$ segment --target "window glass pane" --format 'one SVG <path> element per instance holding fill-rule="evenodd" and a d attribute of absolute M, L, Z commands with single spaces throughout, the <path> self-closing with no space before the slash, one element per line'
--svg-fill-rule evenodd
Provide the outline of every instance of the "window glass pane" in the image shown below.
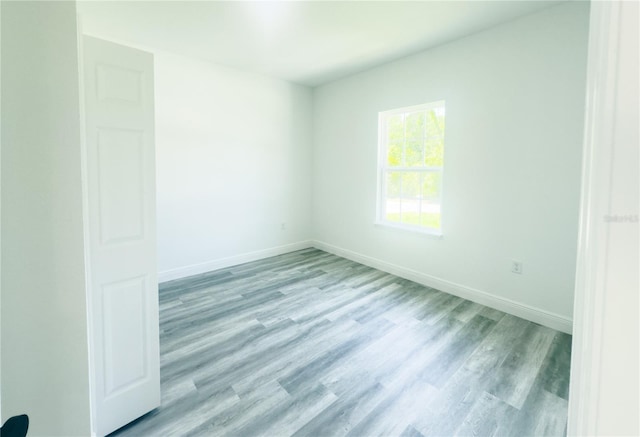
<path fill-rule="evenodd" d="M 419 225 L 420 199 L 409 199 L 403 198 L 401 202 L 401 223 L 406 224 L 415 225 Z"/>
<path fill-rule="evenodd" d="M 387 122 L 387 138 L 388 144 L 394 143 L 401 144 L 404 142 L 404 118 L 403 114 L 399 114 L 388 117 Z"/>
<path fill-rule="evenodd" d="M 387 190 L 385 202 L 385 219 L 392 222 L 400 222 L 401 194 L 402 172 L 388 172 L 386 176 L 387 180 Z"/>
<path fill-rule="evenodd" d="M 408 224 L 418 225 L 418 216 L 420 208 L 420 190 L 421 174 L 418 172 L 404 172 L 402 175 L 402 190 L 401 213 L 401 223 Z"/>
<path fill-rule="evenodd" d="M 407 198 L 420 199 L 420 172 L 402 172 L 402 198 Z"/>
<path fill-rule="evenodd" d="M 388 147 L 387 154 L 387 166 L 402 166 L 402 143 L 390 143 Z"/>
<path fill-rule="evenodd" d="M 411 139 L 424 139 L 425 119 L 425 110 L 420 112 L 409 113 L 406 117 L 405 121 L 406 129 L 406 138 Z"/>
<path fill-rule="evenodd" d="M 426 141 L 425 154 L 424 165 L 431 167 L 442 167 L 443 163 L 444 141 L 442 137 L 438 138 L 437 137 L 434 139 L 429 139 Z"/>
<path fill-rule="evenodd" d="M 422 186 L 421 197 L 424 199 L 432 200 L 440 198 L 441 188 L 441 172 L 430 172 L 422 174 Z"/>
<path fill-rule="evenodd" d="M 400 212 L 401 204 L 400 206 L 401 200 L 398 198 L 387 198 L 385 205 L 385 219 L 388 221 L 395 222 L 399 223 L 401 215 Z"/>
<path fill-rule="evenodd" d="M 405 152 L 405 166 L 410 167 L 420 166 L 424 165 L 423 162 L 423 139 L 408 139 L 406 143 Z"/>
<path fill-rule="evenodd" d="M 419 224 L 420 226 L 429 228 L 440 229 L 441 223 L 440 205 L 425 204 L 423 201 L 423 209 L 420 215 Z"/>
<path fill-rule="evenodd" d="M 386 192 L 387 198 L 401 198 L 401 191 L 402 173 L 398 172 L 388 172 L 386 178 L 387 176 L 387 188 Z"/>
<path fill-rule="evenodd" d="M 439 107 L 427 112 L 426 131 L 427 137 L 443 136 L 445 128 L 445 114 L 444 107 Z"/>

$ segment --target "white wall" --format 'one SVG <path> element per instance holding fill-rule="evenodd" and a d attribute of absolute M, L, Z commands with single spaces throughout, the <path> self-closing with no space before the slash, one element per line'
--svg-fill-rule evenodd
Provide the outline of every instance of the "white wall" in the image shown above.
<path fill-rule="evenodd" d="M 31 420 L 29 435 L 89 435 L 89 394 L 80 165 L 80 135 L 75 3 L 71 2 L 2 2 L 2 203 L 2 290 L 1 294 L 2 406 L 3 421 L 15 414 L 27 413 Z"/>
<path fill-rule="evenodd" d="M 588 3 L 579 2 L 554 7 L 446 45 L 314 89 L 313 237 L 333 250 L 456 293 L 568 330 L 571 326 L 576 251 L 588 19 Z M 446 99 L 447 121 L 443 199 L 443 240 L 374 225 L 376 202 L 377 113 L 383 110 Z M 524 262 L 524 272 L 521 276 L 510 272 L 512 258 Z"/>
<path fill-rule="evenodd" d="M 188 58 L 155 51 L 158 249 L 160 281 L 206 271 L 258 257 L 296 249 L 310 238 L 311 185 L 311 90 L 305 87 Z"/>

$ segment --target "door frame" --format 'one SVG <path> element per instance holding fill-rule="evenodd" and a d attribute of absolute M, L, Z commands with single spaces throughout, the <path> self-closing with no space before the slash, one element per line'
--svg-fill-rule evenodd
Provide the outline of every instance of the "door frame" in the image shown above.
<path fill-rule="evenodd" d="M 609 260 L 611 256 L 609 244 L 609 224 L 602 218 L 611 213 L 610 200 L 614 189 L 612 178 L 614 171 L 613 162 L 616 133 L 617 83 L 623 0 L 591 2 L 588 53 L 581 192 L 573 322 L 573 337 L 567 431 L 567 435 L 597 435 L 599 431 L 600 404 L 604 372 L 601 361 L 605 342 L 620 341 L 603 332 L 607 322 L 605 308 L 612 295 L 607 279 Z"/>

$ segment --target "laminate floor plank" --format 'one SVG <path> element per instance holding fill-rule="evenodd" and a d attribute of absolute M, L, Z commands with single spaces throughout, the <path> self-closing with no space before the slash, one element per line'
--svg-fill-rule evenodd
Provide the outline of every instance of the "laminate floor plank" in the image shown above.
<path fill-rule="evenodd" d="M 226 337 L 244 329 L 249 329 L 254 326 L 262 325 L 262 323 L 255 318 L 253 314 L 240 313 L 235 316 L 213 323 L 200 325 L 197 330 L 192 328 L 190 332 L 186 331 L 174 330 L 170 332 L 164 331 L 161 335 L 160 350 L 161 358 L 171 355 L 175 351 L 184 348 L 196 347 L 200 344 L 214 343 L 218 341 L 222 341 Z"/>
<path fill-rule="evenodd" d="M 314 358 L 305 364 L 284 372 L 278 381 L 290 394 L 301 392 L 309 386 L 311 381 L 319 381 L 334 368 L 340 367 L 359 351 L 365 349 L 378 338 L 383 336 L 393 328 L 393 324 L 384 320 L 380 320 L 362 325 L 360 332 L 354 335 L 350 335 L 347 341 L 332 341 L 329 348 L 316 348 L 318 353 L 306 355 Z M 339 337 L 340 332 L 334 332 L 334 336 Z"/>
<path fill-rule="evenodd" d="M 502 435 L 499 431 L 500 423 L 507 417 L 517 414 L 517 410 L 489 393 L 483 392 L 474 403 L 469 413 L 455 432 L 454 436 L 483 436 L 490 437 Z"/>
<path fill-rule="evenodd" d="M 568 334 L 557 332 L 554 337 L 552 344 L 537 375 L 522 408 L 509 421 L 505 421 L 501 424 L 504 435 L 510 435 L 535 436 L 539 435 L 552 436 L 566 435 L 569 364 L 568 360 L 570 352 L 571 338 Z"/>
<path fill-rule="evenodd" d="M 498 320 L 494 328 L 483 340 L 479 346 L 469 357 L 464 363 L 464 367 L 479 374 L 490 375 L 492 371 L 502 365 L 507 356 L 514 348 L 520 339 L 522 339 L 529 324 L 530 323 L 511 315 L 506 315 Z"/>
<path fill-rule="evenodd" d="M 424 437 L 423 435 L 412 426 L 408 425 L 405 429 L 400 436 L 401 437 Z"/>
<path fill-rule="evenodd" d="M 397 385 L 387 390 L 387 396 L 365 417 L 353 428 L 349 432 L 346 436 L 364 436 L 379 437 L 399 435 L 421 415 L 420 406 L 425 404 L 438 390 L 419 378 L 405 384 Z"/>
<path fill-rule="evenodd" d="M 483 309 L 482 305 L 467 300 L 463 300 L 462 302 L 451 311 L 451 316 L 455 318 L 464 322 L 468 322 Z M 490 319 L 490 317 L 486 317 Z"/>
<path fill-rule="evenodd" d="M 448 384 L 437 392 L 432 398 L 428 400 L 422 408 L 422 414 L 411 425 L 425 437 L 452 436 L 470 412 L 474 402 L 481 396 L 482 391 L 479 387 L 483 381 L 478 375 L 462 368 L 452 377 Z"/>
<path fill-rule="evenodd" d="M 301 306 L 295 309 L 290 315 L 291 319 L 299 323 L 320 317 L 325 318 L 327 314 L 331 314 L 344 306 L 348 305 L 362 297 L 360 293 L 355 293 L 353 289 L 347 288 L 339 288 L 330 293 L 324 292 L 324 299 L 322 299 L 315 305 L 304 305 L 304 300 Z"/>
<path fill-rule="evenodd" d="M 342 436 L 394 436 L 417 437 L 465 435 L 488 436 L 566 436 L 566 425 L 571 336 L 316 249 L 306 249 L 161 284 L 159 288 L 160 350 L 162 406 L 115 432 L 115 436 Z"/>
<path fill-rule="evenodd" d="M 312 345 L 310 349 L 304 350 L 294 348 L 246 377 L 233 386 L 240 390 L 244 387 L 256 384 L 263 380 L 271 378 L 274 374 L 278 374 L 278 381 L 286 383 L 285 388 L 292 393 L 301 390 L 299 386 L 307 387 L 316 383 L 325 372 L 331 370 L 331 366 L 336 364 L 339 360 L 365 346 L 372 336 L 381 335 L 387 330 L 391 329 L 390 323 L 381 320 L 377 325 L 361 326 L 348 319 L 342 319 L 345 323 L 344 328 L 337 327 L 340 331 L 326 330 L 320 335 L 307 341 Z M 336 342 L 336 336 L 340 337 L 339 332 L 348 333 L 349 340 Z M 301 373 L 308 374 L 316 370 L 311 380 L 296 376 Z M 318 367 L 322 363 L 327 367 Z"/>
<path fill-rule="evenodd" d="M 442 352 L 436 355 L 421 374 L 425 379 L 434 386 L 440 388 L 445 385 L 448 380 L 464 362 L 468 359 L 471 354 L 479 345 L 486 335 L 488 335 L 495 326 L 496 322 L 482 316 L 477 315 L 463 327 L 447 345 Z"/>
<path fill-rule="evenodd" d="M 384 317 L 396 323 L 403 323 L 406 321 L 417 320 L 420 315 L 424 314 L 425 310 L 424 307 L 430 306 L 432 301 L 437 298 L 439 292 L 429 288 L 427 288 L 415 283 L 411 283 L 407 284 L 399 282 L 400 288 L 399 294 L 401 293 L 403 299 L 396 305 L 388 307 L 383 316 Z"/>
<path fill-rule="evenodd" d="M 571 336 L 564 333 L 556 332 L 551 346 L 542 368 L 538 375 L 540 377 L 543 388 L 548 391 L 565 400 L 568 400 L 569 389 L 569 385 L 571 341 Z"/>
<path fill-rule="evenodd" d="M 197 427 L 193 429 L 186 435 L 197 436 L 220 435 L 238 435 L 237 430 L 247 425 L 251 417 L 261 417 L 265 415 L 274 408 L 279 405 L 288 400 L 290 396 L 275 380 L 271 380 L 259 386 L 253 386 L 251 390 L 241 395 L 238 403 L 229 406 L 219 413 L 210 415 L 208 419 L 204 421 Z M 251 416 L 245 413 L 251 411 Z"/>
<path fill-rule="evenodd" d="M 268 411 L 262 416 L 253 416 L 249 421 L 234 432 L 235 435 L 244 436 L 263 436 L 292 435 L 338 398 L 334 394 L 321 385 L 314 385 L 310 390 L 291 396 L 284 401 L 276 405 Z"/>
<path fill-rule="evenodd" d="M 547 391 L 540 387 L 535 387 L 531 390 L 528 400 L 520 411 L 513 417 L 502 422 L 501 426 L 504 430 L 501 435 L 538 436 L 561 436 L 566 434 L 568 408 L 567 401 Z"/>
<path fill-rule="evenodd" d="M 439 320 L 439 319 L 448 315 L 459 305 L 464 301 L 457 296 L 449 295 L 445 293 L 436 293 L 434 298 L 429 305 L 423 307 L 422 313 L 417 316 L 418 319 L 428 324 L 433 324 Z"/>
<path fill-rule="evenodd" d="M 384 288 L 377 288 L 366 293 L 361 293 L 357 295 L 358 297 L 347 304 L 343 304 L 329 313 L 323 316 L 330 320 L 335 320 L 344 316 L 355 319 L 354 315 L 358 314 L 369 309 L 384 309 L 374 305 L 373 304 L 376 300 L 382 298 L 387 287 L 395 288 L 393 283 Z"/>
<path fill-rule="evenodd" d="M 551 345 L 555 332 L 548 328 L 529 322 L 521 340 L 504 360 L 493 376 L 492 386 L 487 391 L 518 409 L 522 407 Z"/>
<path fill-rule="evenodd" d="M 500 320 L 504 315 L 505 317 L 505 313 L 490 307 L 483 307 L 479 314 L 483 316 L 491 319 L 496 321 L 500 321 Z"/>
<path fill-rule="evenodd" d="M 288 325 L 286 330 L 280 330 L 278 336 L 266 338 L 264 342 L 250 348 L 246 348 L 233 355 L 223 357 L 218 361 L 212 361 L 210 367 L 196 367 L 192 373 L 194 381 L 198 389 L 211 386 L 218 387 L 239 383 L 249 379 L 253 379 L 260 375 L 278 371 L 287 366 L 295 365 L 296 349 L 301 356 L 308 356 L 308 353 L 300 352 L 299 342 L 316 343 L 319 338 L 325 338 L 331 335 L 326 331 L 330 324 L 327 320 L 323 320 L 306 326 Z M 345 324 L 342 328 L 346 333 L 351 331 L 344 328 Z"/>
<path fill-rule="evenodd" d="M 400 364 L 400 367 L 382 368 L 387 371 L 377 376 L 378 380 L 387 387 L 392 387 L 409 383 L 413 380 L 428 381 L 428 368 L 434 361 L 448 346 L 459 333 L 466 326 L 453 318 L 444 318 L 428 329 L 423 325 L 416 325 L 414 331 L 418 333 L 410 338 L 410 343 L 402 342 L 397 346 L 406 346 L 406 351 L 391 355 L 393 363 Z M 396 360 L 398 356 L 403 357 L 403 361 Z M 383 354 L 384 350 L 378 353 Z"/>
<path fill-rule="evenodd" d="M 294 436 L 298 437 L 307 436 L 311 437 L 320 436 L 345 436 L 372 411 L 374 407 L 382 401 L 386 394 L 386 389 L 380 384 L 374 381 L 368 380 L 360 380 L 358 384 L 348 393 L 338 396 L 337 400 L 326 408 L 296 432 Z"/>

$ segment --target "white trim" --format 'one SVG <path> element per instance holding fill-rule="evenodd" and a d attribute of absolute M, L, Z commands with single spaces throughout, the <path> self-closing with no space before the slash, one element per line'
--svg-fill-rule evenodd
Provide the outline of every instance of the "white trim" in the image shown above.
<path fill-rule="evenodd" d="M 242 254 L 169 270 L 157 273 L 159 282 L 163 282 L 195 275 L 287 253 L 313 247 L 336 255 L 386 272 L 447 293 L 517 316 L 566 333 L 572 333 L 572 320 L 560 315 L 491 294 L 486 292 L 390 263 L 365 255 L 316 240 L 307 240 L 300 242 Z"/>
<path fill-rule="evenodd" d="M 403 122 L 405 133 L 403 148 L 403 161 L 406 151 L 406 129 L 405 116 L 417 112 L 427 112 L 439 108 L 446 108 L 446 100 L 439 100 L 422 104 L 378 112 L 378 142 L 377 165 L 377 187 L 375 223 L 381 225 L 387 225 L 413 232 L 421 232 L 425 229 L 436 235 L 442 235 L 442 221 L 439 228 L 433 228 L 388 221 L 386 217 L 387 193 L 387 176 L 389 172 L 412 173 L 440 173 L 440 188 L 437 199 L 441 209 L 440 213 L 442 218 L 443 178 L 444 167 L 430 167 L 422 166 L 416 167 L 388 166 L 388 142 L 387 130 L 389 117 L 396 115 L 403 115 Z M 420 208 L 424 199 L 419 198 Z M 423 134 L 423 158 L 425 137 Z M 440 137 L 444 142 L 444 132 Z M 400 209 L 402 212 L 402 199 Z M 400 200 L 403 194 L 400 193 Z M 402 215 L 401 211 L 400 220 Z"/>
<path fill-rule="evenodd" d="M 414 113 L 417 112 L 429 111 L 440 107 L 445 105 L 445 100 L 441 98 L 441 100 L 420 104 L 388 110 L 382 111 L 378 114 L 386 116 L 391 115 Z"/>
<path fill-rule="evenodd" d="M 575 299 L 574 303 L 575 325 L 573 344 L 568 414 L 568 435 L 596 435 L 598 431 L 598 407 L 601 382 L 600 374 L 603 334 L 606 279 L 608 228 L 602 221 L 602 217 L 609 212 L 609 202 L 611 190 L 611 165 L 613 154 L 613 140 L 615 120 L 618 50 L 619 43 L 621 2 L 617 1 L 591 2 L 591 8 L 587 78 L 580 221 L 577 257 Z"/>
<path fill-rule="evenodd" d="M 419 234 L 436 239 L 443 239 L 443 235 L 441 230 L 436 230 L 432 228 L 414 226 L 402 225 L 404 224 L 388 221 L 383 221 L 385 220 L 373 222 L 375 226 L 396 230 L 403 232 L 409 232 L 413 234 Z"/>
<path fill-rule="evenodd" d="M 2 367 L 0 364 L 0 422 L 2 422 L 2 395 L 1 397 L 2 389 Z M 2 256 L 1 258 L 2 250 L 1 235 L 2 233 L 0 228 L 0 285 L 2 282 L 2 272 L 1 274 L 2 266 Z M 2 180 L 1 175 L 1 160 L 2 152 L 1 137 L 2 139 L 1 131 L 2 131 L 1 127 L 2 123 L 0 122 L 0 181 Z M 2 221 L 2 203 L 1 188 L 0 189 L 0 224 Z M 1 91 L 0 94 L 0 119 L 1 121 L 1 110 L 2 106 L 1 99 Z M 2 324 L 0 319 L 0 345 L 2 336 L 1 333 L 1 328 Z M 0 363 L 3 363 L 2 359 L 1 346 L 0 349 Z M 1 12 L 2 8 L 0 4 L 0 25 L 2 21 L 1 16 Z M 1 297 L 0 299 L 0 316 L 2 312 L 1 309 Z M 2 47 L 1 40 L 1 30 L 0 33 L 0 47 Z M 0 70 L 0 84 L 2 83 L 1 76 L 1 67 Z M 1 187 L 1 181 L 0 186 Z"/>
<path fill-rule="evenodd" d="M 2 422 L 2 395 L 1 397 L 2 389 L 2 367 L 0 364 L 0 422 Z M 2 266 L 2 242 L 1 244 L 2 236 L 1 238 L 2 232 L 0 227 L 0 284 L 2 283 L 2 272 L 1 274 Z M 1 138 L 2 124 L 0 121 L 0 186 L 1 188 L 1 161 L 2 151 Z M 2 194 L 1 196 L 2 190 L 0 189 L 0 224 L 2 221 Z M 1 98 L 2 93 L 0 91 L 0 119 L 1 121 L 1 111 L 2 107 Z M 1 316 L 0 319 L 0 345 L 2 336 L 1 333 L 1 325 L 2 327 Z M 2 363 L 2 355 L 1 351 L 2 349 L 0 346 L 0 363 Z M 1 14 L 2 8 L 0 4 L 0 25 L 2 21 Z M 2 47 L 1 40 L 1 30 L 0 33 L 0 47 Z M 0 70 L 0 84 L 2 83 L 1 76 L 1 67 Z M 2 312 L 1 309 L 1 298 L 0 299 L 0 316 Z M 0 297 L 1 297 L 1 287 L 0 285 Z"/>
<path fill-rule="evenodd" d="M 80 150 L 81 160 L 80 165 L 81 177 L 82 204 L 84 251 L 84 260 L 86 309 L 88 359 L 89 391 L 90 431 L 92 437 L 97 435 L 97 416 L 95 396 L 96 392 L 95 356 L 94 334 L 93 329 L 93 297 L 91 285 L 91 263 L 90 250 L 89 207 L 87 155 L 86 112 L 86 96 L 84 62 L 84 40 L 82 15 L 76 10 L 76 33 L 78 56 L 80 126 Z"/>
<path fill-rule="evenodd" d="M 563 316 L 537 308 L 494 295 L 490 293 L 463 285 L 400 266 L 349 250 L 318 241 L 313 241 L 313 246 L 317 248 L 351 260 L 398 276 L 447 293 L 505 312 L 566 333 L 572 333 L 572 320 Z"/>
<path fill-rule="evenodd" d="M 309 240 L 299 242 L 241 254 L 212 260 L 201 263 L 190 265 L 163 271 L 158 273 L 158 283 L 182 278 L 208 272 L 219 269 L 241 264 L 287 253 L 313 247 L 313 243 Z"/>

